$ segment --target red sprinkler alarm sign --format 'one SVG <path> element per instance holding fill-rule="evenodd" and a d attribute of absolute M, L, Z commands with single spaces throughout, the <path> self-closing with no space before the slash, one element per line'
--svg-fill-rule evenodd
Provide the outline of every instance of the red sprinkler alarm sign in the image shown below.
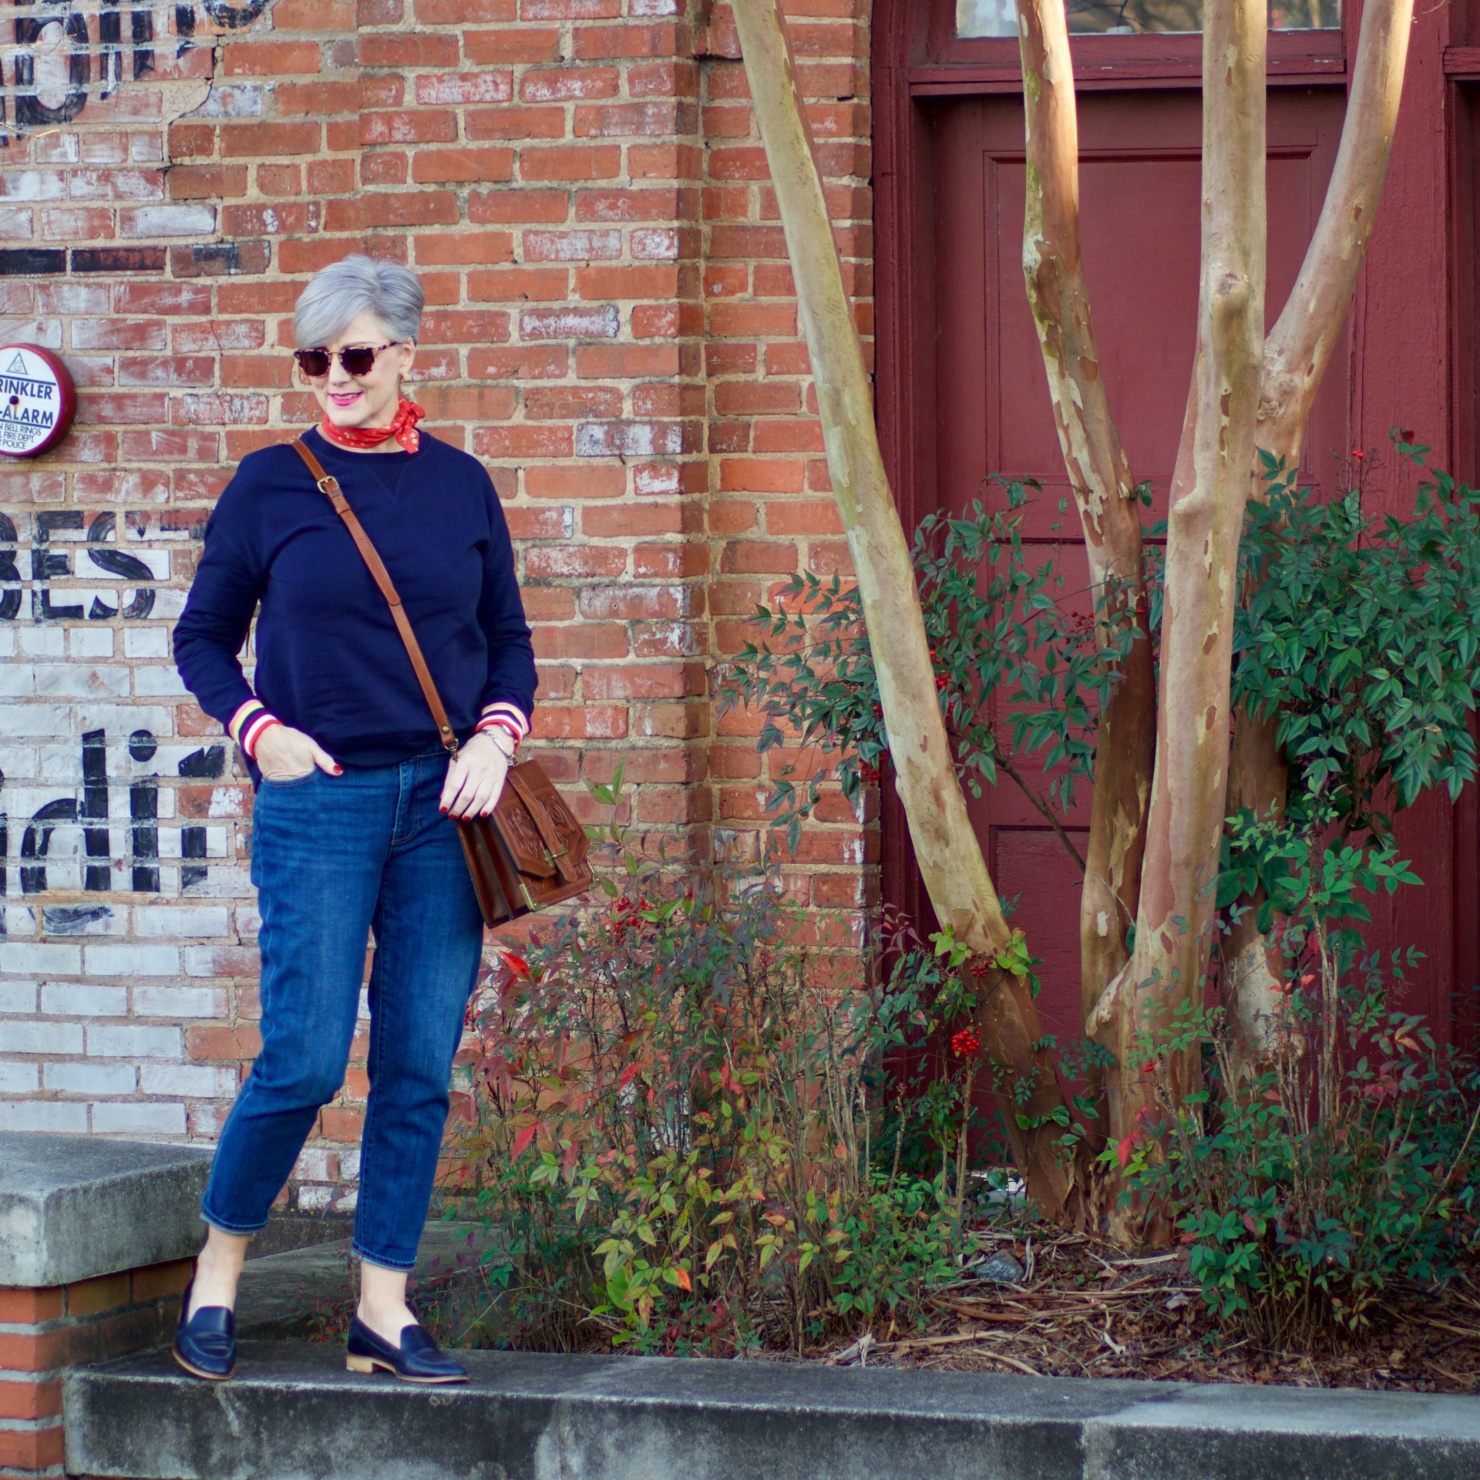
<path fill-rule="evenodd" d="M 63 362 L 51 352 L 34 344 L 13 343 L 0 346 L 0 456 L 29 457 L 45 452 L 60 441 L 72 423 L 77 403 L 72 380 Z"/>

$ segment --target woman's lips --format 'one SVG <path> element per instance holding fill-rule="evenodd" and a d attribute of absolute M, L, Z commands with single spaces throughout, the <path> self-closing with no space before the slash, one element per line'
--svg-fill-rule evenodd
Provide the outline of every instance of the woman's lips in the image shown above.
<path fill-rule="evenodd" d="M 329 399 L 335 406 L 347 407 L 360 398 L 361 392 L 355 391 L 347 393 L 330 393 Z"/>

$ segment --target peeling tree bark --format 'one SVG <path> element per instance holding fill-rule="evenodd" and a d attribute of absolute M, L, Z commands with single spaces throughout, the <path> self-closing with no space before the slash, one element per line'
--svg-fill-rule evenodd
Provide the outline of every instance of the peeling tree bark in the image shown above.
<path fill-rule="evenodd" d="M 1091 1015 L 1092 1026 L 1115 1022 L 1117 1039 L 1128 1046 L 1136 1034 L 1171 1030 L 1176 1008 L 1196 998 L 1206 971 L 1215 916 L 1214 891 L 1227 797 L 1231 645 L 1239 538 L 1254 457 L 1262 357 L 1265 266 L 1265 6 L 1253 0 L 1209 0 L 1204 9 L 1202 181 L 1202 266 L 1193 381 L 1172 485 L 1167 544 L 1157 746 L 1135 947 L 1131 961 Z M 1144 1132 L 1155 1113 L 1148 1085 L 1129 1076 L 1110 1106 L 1111 1134 L 1119 1138 Z M 1177 1103 L 1198 1083 L 1195 1053 L 1170 1054 L 1162 1085 Z"/>
<path fill-rule="evenodd" d="M 1336 161 L 1318 222 L 1296 283 L 1265 344 L 1256 445 L 1296 467 L 1314 399 L 1342 331 L 1374 224 L 1395 132 L 1412 23 L 1413 0 L 1369 0 L 1364 7 L 1351 90 Z M 1279 962 L 1257 929 L 1248 910 L 1229 930 L 1226 994 L 1238 1022 L 1245 1061 L 1252 1068 L 1268 1057 L 1279 1006 L 1286 1000 L 1278 990 Z M 1256 816 L 1283 816 L 1289 774 L 1275 737 L 1275 723 L 1240 712 L 1237 716 L 1228 810 L 1250 809 Z M 1262 497 L 1266 488 L 1255 469 L 1251 497 Z"/>
<path fill-rule="evenodd" d="M 1023 70 L 1027 155 L 1023 264 L 1029 302 L 1038 332 L 1061 449 L 1081 521 L 1102 642 L 1129 625 L 1135 637 L 1100 718 L 1080 923 L 1082 1013 L 1086 1016 L 1127 961 L 1126 938 L 1138 908 L 1150 779 L 1155 749 L 1156 697 L 1144 582 L 1142 529 L 1136 489 L 1107 398 L 1080 254 L 1077 114 L 1064 0 L 1018 0 L 1019 36 Z M 1111 1071 L 1111 1094 L 1117 1093 L 1116 1072 Z"/>
<path fill-rule="evenodd" d="M 1012 938 L 969 817 L 937 700 L 929 651 L 908 545 L 885 475 L 874 422 L 870 383 L 835 244 L 783 16 L 776 0 L 734 0 L 733 8 L 751 95 L 778 202 L 818 399 L 830 475 L 858 581 L 896 780 L 921 874 L 937 916 L 973 952 L 990 956 L 1001 952 Z M 1074 1222 L 1082 1193 L 1074 1166 L 1061 1156 L 1062 1127 L 1047 1119 L 1064 1101 L 1038 1016 L 1024 980 L 995 969 L 985 983 L 979 1018 L 986 1052 L 1005 1075 L 1004 1122 L 1030 1194 L 1049 1218 Z M 1013 1090 L 1023 1095 L 1017 1107 L 1029 1125 L 1020 1126 L 1013 1115 Z"/>

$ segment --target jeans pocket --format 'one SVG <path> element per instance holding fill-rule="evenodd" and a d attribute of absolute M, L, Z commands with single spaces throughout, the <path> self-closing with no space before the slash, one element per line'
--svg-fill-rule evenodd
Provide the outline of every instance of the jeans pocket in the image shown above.
<path fill-rule="evenodd" d="M 275 777 L 263 772 L 262 781 L 263 785 L 271 785 L 276 788 L 294 787 L 302 785 L 313 778 L 318 771 L 318 767 L 314 766 L 308 772 L 286 777 Z"/>

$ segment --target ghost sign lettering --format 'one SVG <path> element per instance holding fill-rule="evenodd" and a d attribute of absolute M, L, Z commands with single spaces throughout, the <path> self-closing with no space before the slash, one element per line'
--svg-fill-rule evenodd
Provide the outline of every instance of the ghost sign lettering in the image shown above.
<path fill-rule="evenodd" d="M 61 359 L 35 344 L 0 344 L 0 454 L 13 457 L 33 457 L 53 447 L 67 433 L 75 412 L 76 398 L 72 381 Z"/>

